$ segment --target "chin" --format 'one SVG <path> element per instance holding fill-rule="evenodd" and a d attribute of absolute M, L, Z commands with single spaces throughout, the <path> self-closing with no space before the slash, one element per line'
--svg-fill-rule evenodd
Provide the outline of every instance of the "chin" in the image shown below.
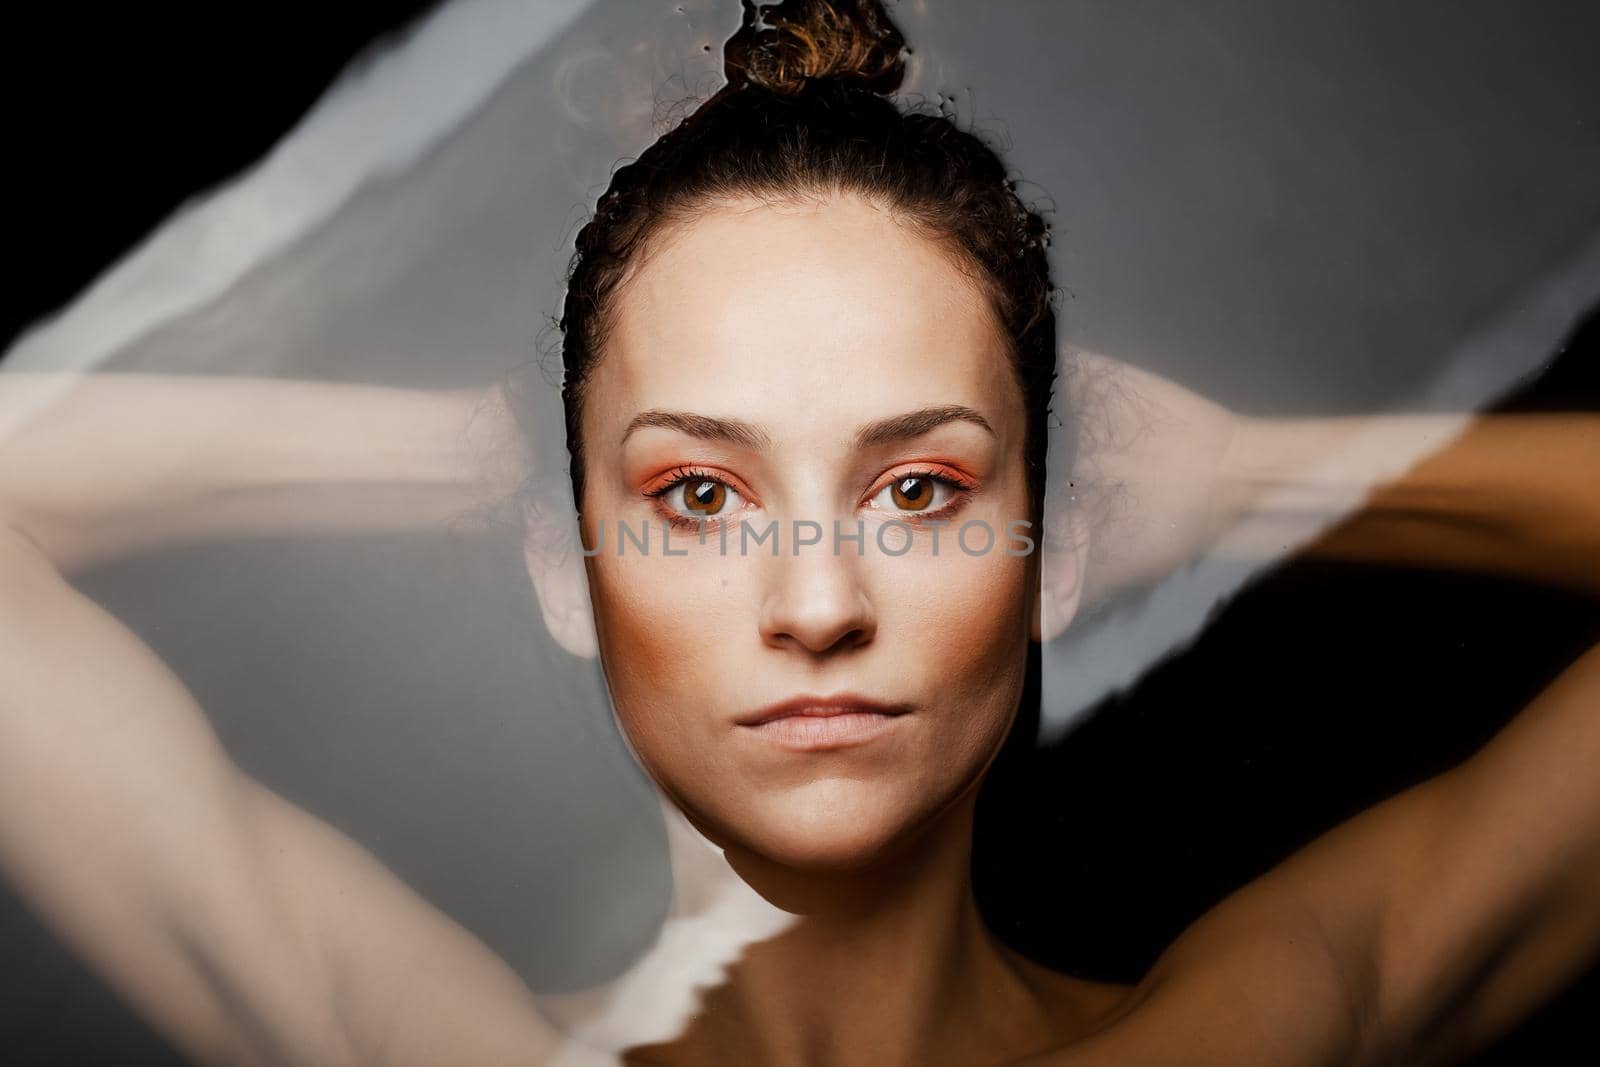
<path fill-rule="evenodd" d="M 864 870 L 888 859 L 917 832 L 931 813 L 925 799 L 916 802 L 883 785 L 847 778 L 819 778 L 796 787 L 751 798 L 737 815 L 723 820 L 726 844 L 753 854 L 767 862 L 798 871 L 843 872 Z"/>

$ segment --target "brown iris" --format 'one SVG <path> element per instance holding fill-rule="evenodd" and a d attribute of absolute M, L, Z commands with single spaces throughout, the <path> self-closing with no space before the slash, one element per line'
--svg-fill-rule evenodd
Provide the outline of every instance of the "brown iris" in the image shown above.
<path fill-rule="evenodd" d="M 933 499 L 933 485 L 931 479 L 921 476 L 900 478 L 891 485 L 891 496 L 896 506 L 903 510 L 917 511 L 926 509 Z"/>
<path fill-rule="evenodd" d="M 726 500 L 727 486 L 711 479 L 685 484 L 684 501 L 688 511 L 697 515 L 710 516 L 719 513 L 722 509 Z"/>

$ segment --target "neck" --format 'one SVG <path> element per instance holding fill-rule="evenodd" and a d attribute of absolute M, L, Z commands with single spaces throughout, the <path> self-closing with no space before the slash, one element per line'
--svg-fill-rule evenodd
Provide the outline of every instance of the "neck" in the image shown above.
<path fill-rule="evenodd" d="M 748 947 L 720 986 L 706 994 L 701 1012 L 678 1047 L 700 1062 L 758 1062 L 777 1066 L 976 1062 L 1031 1030 L 1039 1006 L 1008 956 L 985 929 L 971 891 L 970 866 L 973 800 L 969 796 L 886 860 L 860 871 L 795 872 L 731 850 L 726 857 L 741 877 L 770 902 L 800 919 L 778 936 Z M 952 1058 L 953 1050 L 975 1043 L 971 1055 Z M 993 1027 L 974 1026 L 974 1019 L 992 1019 Z"/>

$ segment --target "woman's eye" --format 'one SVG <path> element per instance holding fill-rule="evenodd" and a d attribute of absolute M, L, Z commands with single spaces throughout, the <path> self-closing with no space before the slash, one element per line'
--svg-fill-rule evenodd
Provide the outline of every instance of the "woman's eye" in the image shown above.
<path fill-rule="evenodd" d="M 949 501 L 954 486 L 944 480 L 928 475 L 906 475 L 895 479 L 881 489 L 873 498 L 873 506 L 895 511 L 912 512 L 936 511 Z"/>
<path fill-rule="evenodd" d="M 739 494 L 725 483 L 714 479 L 698 476 L 685 479 L 670 487 L 664 496 L 671 508 L 680 515 L 692 519 L 707 519 L 737 508 L 740 499 Z"/>

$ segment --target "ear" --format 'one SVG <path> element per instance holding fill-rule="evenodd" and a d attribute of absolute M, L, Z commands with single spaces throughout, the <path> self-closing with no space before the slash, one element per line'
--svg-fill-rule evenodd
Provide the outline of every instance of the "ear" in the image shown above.
<path fill-rule="evenodd" d="M 569 653 L 580 658 L 592 659 L 598 655 L 598 642 L 583 555 L 580 551 L 575 521 L 564 530 L 555 529 L 551 520 L 525 509 L 524 561 L 538 600 L 545 625 L 552 637 Z"/>
<path fill-rule="evenodd" d="M 1040 561 L 1040 579 L 1036 589 L 1032 615 L 1032 635 L 1034 640 L 1044 644 L 1053 641 L 1068 629 L 1081 605 L 1089 546 L 1089 528 L 1082 515 L 1075 512 L 1060 520 L 1060 533 L 1042 551 Z"/>

